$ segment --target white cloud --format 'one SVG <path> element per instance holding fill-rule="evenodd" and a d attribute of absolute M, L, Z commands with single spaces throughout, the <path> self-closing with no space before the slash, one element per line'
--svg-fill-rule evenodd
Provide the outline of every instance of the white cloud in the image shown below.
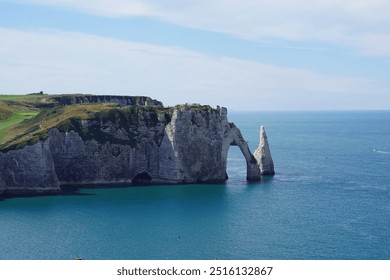
<path fill-rule="evenodd" d="M 88 13 L 114 17 L 133 16 L 146 16 L 153 17 L 184 26 L 230 34 L 237 37 L 256 41 L 275 38 L 280 39 L 298 41 L 317 40 L 323 42 L 350 47 L 361 54 L 386 56 L 390 56 L 390 31 L 388 27 L 390 23 L 390 2 L 386 0 L 294 0 L 201 0 L 192 1 L 172 0 L 114 0 L 110 1 L 100 0 L 16 0 L 23 2 L 60 6 L 76 9 Z M 371 34 L 375 40 L 375 44 L 367 38 L 367 34 Z"/>
<path fill-rule="evenodd" d="M 147 1 L 127 0 L 87 0 L 83 1 L 67 0 L 15 0 L 11 2 L 28 3 L 39 4 L 43 5 L 56 6 L 74 9 L 79 10 L 86 13 L 94 14 L 104 16 L 114 17 L 127 16 L 144 16 L 152 14 L 152 7 L 148 5 Z"/>
<path fill-rule="evenodd" d="M 41 90 L 53 93 L 80 92 L 102 94 L 129 94 L 148 95 L 162 101 L 167 105 L 189 102 L 226 106 L 235 109 L 257 110 L 276 109 L 315 109 L 346 108 L 345 104 L 354 108 L 380 108 L 386 104 L 382 97 L 379 105 L 377 100 L 366 102 L 367 91 L 382 94 L 389 105 L 389 97 L 371 81 L 364 78 L 326 75 L 303 69 L 282 68 L 266 64 L 224 57 L 215 58 L 196 52 L 174 47 L 134 43 L 84 34 L 49 30 L 38 30 L 34 32 L 0 29 L 2 44 L 0 51 L 0 92 L 5 93 L 24 93 Z"/>

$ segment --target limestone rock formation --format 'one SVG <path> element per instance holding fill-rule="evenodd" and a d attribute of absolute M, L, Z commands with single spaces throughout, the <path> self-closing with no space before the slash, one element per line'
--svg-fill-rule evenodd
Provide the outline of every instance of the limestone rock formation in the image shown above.
<path fill-rule="evenodd" d="M 260 126 L 260 142 L 258 147 L 254 153 L 254 156 L 257 160 L 261 175 L 275 175 L 274 166 L 270 150 L 266 133 L 264 126 Z"/>
<path fill-rule="evenodd" d="M 20 195 L 32 193 L 54 193 L 61 192 L 60 186 L 56 175 L 52 156 L 47 143 L 40 142 L 30 146 L 26 146 L 25 149 L 10 151 L 4 154 L 0 153 L 0 194 L 5 193 L 11 193 L 15 195 Z"/>
<path fill-rule="evenodd" d="M 0 150 L 0 192 L 13 193 L 59 192 L 60 186 L 70 184 L 110 184 L 115 183 L 138 184 L 165 184 L 223 182 L 227 179 L 226 171 L 228 150 L 231 145 L 237 145 L 245 157 L 247 170 L 247 180 L 252 181 L 260 180 L 261 175 L 274 174 L 273 165 L 264 128 L 261 134 L 262 143 L 254 156 L 251 152 L 239 129 L 232 123 L 228 122 L 226 108 L 195 105 L 180 105 L 170 108 L 165 108 L 157 101 L 150 99 L 142 99 L 150 104 L 122 106 L 126 99 L 120 99 L 120 107 L 97 112 L 92 118 L 71 117 L 42 133 L 42 127 L 46 127 L 45 120 L 41 115 L 40 124 L 34 132 L 26 131 L 27 138 L 30 132 L 34 137 L 25 144 L 18 142 L 11 148 Z M 60 114 L 51 117 L 48 112 L 49 123 L 60 118 Z M 71 102 L 90 102 L 82 97 Z M 33 139 L 40 139 L 37 143 L 33 144 Z M 113 101 L 107 97 L 101 100 Z"/>
<path fill-rule="evenodd" d="M 105 95 L 92 95 L 70 94 L 67 95 L 62 95 L 51 97 L 53 101 L 61 105 L 67 105 L 87 103 L 114 103 L 118 104 L 122 106 L 150 106 L 163 108 L 163 103 L 157 100 L 144 96 L 127 96 Z"/>
<path fill-rule="evenodd" d="M 172 148 L 173 156 L 176 167 L 174 172 L 169 175 L 175 174 L 177 180 L 188 183 L 203 182 L 223 182 L 227 179 L 226 172 L 227 158 L 228 150 L 231 145 L 238 146 L 242 152 L 245 158 L 247 166 L 247 180 L 252 181 L 260 179 L 260 173 L 257 166 L 256 161 L 249 149 L 247 143 L 243 138 L 240 131 L 233 123 L 229 123 L 227 119 L 227 112 L 226 108 L 221 108 L 213 109 L 206 105 L 202 110 L 198 110 L 185 106 L 177 106 L 173 112 L 171 122 L 167 124 L 165 129 L 167 137 Z"/>

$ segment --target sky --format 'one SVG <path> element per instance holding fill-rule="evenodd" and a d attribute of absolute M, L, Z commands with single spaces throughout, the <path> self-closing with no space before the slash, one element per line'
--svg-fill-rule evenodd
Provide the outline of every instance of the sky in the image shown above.
<path fill-rule="evenodd" d="M 168 106 L 186 103 L 197 103 L 223 106 L 235 111 L 304 110 L 390 110 L 390 0 L 170 0 L 0 0 L 0 94 L 22 94 L 42 91 L 46 93 L 73 93 L 131 95 L 145 95 L 159 100 Z"/>

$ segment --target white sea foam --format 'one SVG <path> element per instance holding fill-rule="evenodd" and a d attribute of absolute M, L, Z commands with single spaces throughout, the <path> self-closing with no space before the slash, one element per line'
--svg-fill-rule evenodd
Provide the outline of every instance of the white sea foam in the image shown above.
<path fill-rule="evenodd" d="M 374 149 L 373 152 L 379 153 L 382 154 L 390 154 L 390 152 L 386 151 L 383 151 Z"/>

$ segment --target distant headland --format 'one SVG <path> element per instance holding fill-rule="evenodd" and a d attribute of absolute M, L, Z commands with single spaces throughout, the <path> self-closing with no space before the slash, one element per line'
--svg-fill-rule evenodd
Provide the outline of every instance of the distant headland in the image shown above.
<path fill-rule="evenodd" d="M 226 170 L 228 150 L 230 146 L 238 146 L 245 157 L 248 181 L 260 181 L 262 175 L 275 175 L 274 167 L 264 127 L 260 128 L 260 143 L 256 151 L 252 153 L 238 128 L 227 120 L 227 109 L 222 107 L 213 108 L 207 105 L 187 104 L 165 107 L 160 101 L 144 96 L 89 95 L 81 94 L 48 95 L 41 92 L 27 95 L 0 95 L 0 195 L 25 195 L 61 193 L 61 186 L 69 185 L 104 184 L 169 184 L 214 183 L 225 182 L 227 178 Z"/>

